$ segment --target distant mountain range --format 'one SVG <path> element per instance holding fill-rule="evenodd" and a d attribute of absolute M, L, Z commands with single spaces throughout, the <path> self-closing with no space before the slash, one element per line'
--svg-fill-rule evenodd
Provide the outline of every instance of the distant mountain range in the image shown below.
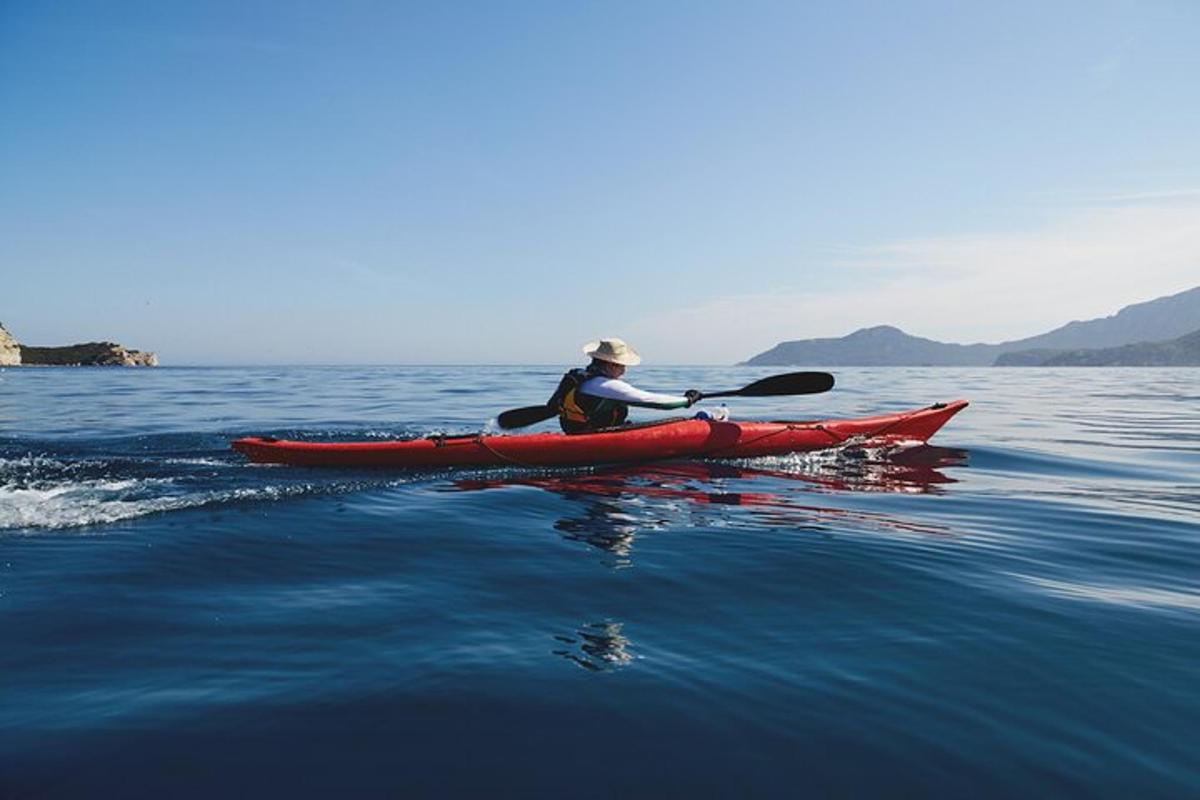
<path fill-rule="evenodd" d="M 1056 352 L 1034 365 L 1039 366 L 1200 366 L 1200 329 L 1183 337 L 1164 342 L 1145 342 L 1109 348 L 1086 349 Z"/>
<path fill-rule="evenodd" d="M 981 366 L 989 365 L 1026 366 L 1111 363 L 1115 365 L 1160 364 L 1184 365 L 1194 343 L 1190 334 L 1200 334 L 1200 286 L 1181 293 L 1125 307 L 1112 316 L 1085 321 L 1075 321 L 1038 336 L 995 344 L 953 344 L 912 336 L 893 326 L 866 327 L 843 337 L 786 341 L 742 363 L 755 366 Z M 1138 349 L 1126 350 L 1127 345 L 1139 345 Z M 1143 363 L 1130 360 L 1138 358 L 1149 359 Z"/>

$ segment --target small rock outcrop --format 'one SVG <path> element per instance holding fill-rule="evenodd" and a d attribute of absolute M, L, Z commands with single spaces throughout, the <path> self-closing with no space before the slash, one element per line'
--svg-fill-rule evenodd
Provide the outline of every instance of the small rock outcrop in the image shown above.
<path fill-rule="evenodd" d="M 0 322 L 0 366 L 15 366 L 21 364 L 21 353 L 19 344 L 8 332 Z"/>
<path fill-rule="evenodd" d="M 33 347 L 24 345 L 20 346 L 21 363 L 26 365 L 81 366 L 158 366 L 156 354 L 150 352 L 129 350 L 115 342 L 90 342 L 61 347 Z"/>

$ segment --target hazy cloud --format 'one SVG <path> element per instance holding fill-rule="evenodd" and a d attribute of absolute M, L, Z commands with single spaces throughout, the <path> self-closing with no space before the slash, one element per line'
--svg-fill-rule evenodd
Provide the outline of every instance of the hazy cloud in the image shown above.
<path fill-rule="evenodd" d="M 1148 193 L 1141 199 L 1154 201 L 1072 211 L 1036 230 L 1011 233 L 985 233 L 903 240 L 866 248 L 842 260 L 798 266 L 798 272 L 856 271 L 843 288 L 806 292 L 730 294 L 696 307 L 675 309 L 633 323 L 629 336 L 673 361 L 721 363 L 742 360 L 785 339 L 840 336 L 867 325 L 894 324 L 912 334 L 951 342 L 994 342 L 1037 334 L 1069 321 L 1109 315 L 1129 304 L 1200 286 L 1200 196 L 1192 192 Z"/>

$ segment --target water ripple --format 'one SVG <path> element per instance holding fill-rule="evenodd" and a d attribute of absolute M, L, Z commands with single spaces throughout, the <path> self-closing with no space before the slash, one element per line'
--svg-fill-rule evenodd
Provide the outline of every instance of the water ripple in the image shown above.
<path fill-rule="evenodd" d="M 1182 610 L 1193 612 L 1200 611 L 1200 590 L 1177 590 L 1121 585 L 1109 585 L 1067 582 L 1028 575 L 1013 573 L 1012 577 L 1017 578 L 1041 589 L 1053 596 L 1135 608 L 1167 609 Z"/>

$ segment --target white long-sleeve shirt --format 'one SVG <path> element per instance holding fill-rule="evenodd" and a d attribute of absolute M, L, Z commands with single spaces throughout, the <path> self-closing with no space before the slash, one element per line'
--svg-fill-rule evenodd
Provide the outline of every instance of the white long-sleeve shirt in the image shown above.
<path fill-rule="evenodd" d="M 591 396 L 614 400 L 634 406 L 662 409 L 671 409 L 688 407 L 687 397 L 648 392 L 641 390 L 622 380 L 603 376 L 598 376 L 586 380 L 577 391 Z"/>

